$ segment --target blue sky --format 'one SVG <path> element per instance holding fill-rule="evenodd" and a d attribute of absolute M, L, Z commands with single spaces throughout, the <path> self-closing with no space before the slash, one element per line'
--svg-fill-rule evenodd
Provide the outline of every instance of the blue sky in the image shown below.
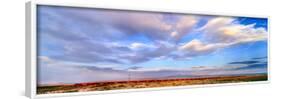
<path fill-rule="evenodd" d="M 38 70 L 39 84 L 74 83 L 82 82 L 99 81 L 126 80 L 129 72 L 134 73 L 133 79 L 158 78 L 164 78 L 181 75 L 191 76 L 247 74 L 260 73 L 267 73 L 267 18 L 235 17 L 213 16 L 184 14 L 131 11 L 79 8 L 48 6 L 38 6 L 38 25 L 38 62 L 39 60 Z"/>

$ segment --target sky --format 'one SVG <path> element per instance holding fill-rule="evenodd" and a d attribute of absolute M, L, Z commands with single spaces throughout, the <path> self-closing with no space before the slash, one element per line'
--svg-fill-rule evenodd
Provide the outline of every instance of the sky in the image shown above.
<path fill-rule="evenodd" d="M 114 10 L 87 8 L 62 7 L 56 6 L 38 6 L 37 21 L 38 49 L 38 83 L 43 85 L 46 84 L 63 84 L 89 82 L 117 81 L 130 79 L 134 80 L 149 79 L 166 79 L 182 77 L 202 77 L 224 75 L 235 75 L 248 74 L 267 73 L 267 48 L 268 44 L 267 39 L 268 32 L 267 27 L 267 18 L 236 17 L 226 16 L 216 16 L 155 12 Z"/>

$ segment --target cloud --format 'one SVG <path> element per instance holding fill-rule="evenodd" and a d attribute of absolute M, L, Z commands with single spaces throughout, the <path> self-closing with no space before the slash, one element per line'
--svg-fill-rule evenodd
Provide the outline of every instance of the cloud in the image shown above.
<path fill-rule="evenodd" d="M 40 62 L 49 63 L 55 61 L 46 56 L 38 56 L 38 60 L 39 58 Z"/>
<path fill-rule="evenodd" d="M 194 16 L 184 16 L 182 17 L 181 17 L 175 25 L 175 31 L 172 32 L 171 35 L 175 40 L 180 40 L 181 38 L 189 33 L 191 32 L 189 31 L 193 31 L 192 30 L 196 25 L 198 22 L 198 18 L 197 18 Z"/>
<path fill-rule="evenodd" d="M 156 48 L 156 46 L 142 43 L 136 42 L 133 43 L 128 47 L 134 50 L 138 50 L 137 51 L 139 50 L 152 49 Z"/>
<path fill-rule="evenodd" d="M 129 63 L 134 63 L 132 64 L 144 62 L 154 59 L 155 59 L 166 56 L 168 54 L 172 52 L 173 50 L 174 52 L 175 47 L 172 45 L 166 44 L 163 42 L 159 42 L 158 41 L 157 46 L 149 47 L 146 46 L 145 48 L 143 45 L 142 49 L 140 49 L 134 52 L 125 54 L 121 54 L 117 57 L 119 57 L 123 59 L 128 59 Z"/>
<path fill-rule="evenodd" d="M 231 23 L 236 19 L 229 17 L 216 17 L 218 18 L 213 18 L 208 21 L 205 25 L 198 29 L 201 30 L 206 30 L 204 31 L 208 30 L 211 31 L 209 30 L 213 31 L 216 31 L 216 29 L 222 27 L 226 26 L 231 25 Z"/>
<path fill-rule="evenodd" d="M 228 64 L 250 64 L 259 63 L 259 61 L 242 61 L 240 62 L 232 62 Z"/>
<path fill-rule="evenodd" d="M 267 62 L 264 62 L 264 63 L 250 64 L 246 66 L 238 68 L 237 69 L 237 70 L 250 69 L 264 68 L 267 68 L 267 64 L 268 66 Z"/>
<path fill-rule="evenodd" d="M 195 39 L 183 45 L 178 48 L 179 50 L 184 52 L 188 55 L 190 56 L 194 56 L 208 54 L 215 51 L 220 48 L 225 48 L 223 47 L 230 46 L 228 44 L 224 43 L 206 44 L 203 43 L 197 39 Z"/>
<path fill-rule="evenodd" d="M 203 26 L 196 31 L 198 31 L 202 32 L 203 36 L 200 40 L 198 39 L 194 39 L 178 47 L 179 51 L 183 51 L 189 55 L 197 56 L 204 55 L 211 53 L 218 50 L 219 49 L 221 49 L 235 45 L 259 41 L 263 41 L 267 40 L 267 31 L 263 28 L 254 28 L 255 24 L 246 25 L 238 24 L 234 18 L 226 17 L 218 17 L 220 18 L 215 18 L 211 19 Z"/>
<path fill-rule="evenodd" d="M 187 15 L 180 15 L 175 22 L 171 23 L 167 22 L 165 18 L 168 14 L 160 13 L 143 12 L 111 10 L 102 10 L 73 8 L 47 7 L 43 6 L 39 8 L 39 31 L 40 33 L 39 38 L 40 42 L 48 44 L 51 42 L 57 47 L 61 49 L 61 53 L 50 57 L 63 61 L 86 62 L 99 62 L 128 63 L 136 63 L 148 61 L 155 58 L 163 57 L 171 52 L 176 44 L 173 40 L 177 41 L 190 32 L 191 32 L 198 20 L 195 16 Z M 130 42 L 126 40 L 132 36 L 142 36 L 150 41 L 149 43 L 137 42 Z M 49 47 L 41 46 L 45 49 L 52 50 Z"/>
<path fill-rule="evenodd" d="M 114 46 L 110 46 L 105 44 L 94 42 L 71 42 L 64 45 L 64 54 L 62 55 L 56 56 L 52 56 L 52 58 L 65 61 L 82 62 L 94 63 L 95 62 L 109 62 L 118 63 L 122 63 L 122 61 L 117 60 L 114 53 L 125 53 L 127 50 L 128 52 L 131 50 L 124 47 Z M 115 50 L 111 50 L 112 47 Z M 86 45 L 88 46 L 85 46 Z"/>
<path fill-rule="evenodd" d="M 96 10 L 93 9 L 89 10 L 86 9 L 80 10 L 70 8 L 66 8 L 65 11 L 67 15 L 74 15 L 74 17 L 71 17 L 76 20 L 83 21 L 89 24 L 98 23 L 99 28 L 110 28 L 113 30 L 119 31 L 124 34 L 122 35 L 128 35 L 139 34 L 141 33 L 148 37 L 152 40 L 164 39 L 168 37 L 171 29 L 172 29 L 172 26 L 164 21 L 163 20 L 164 14 L 157 13 L 143 12 L 125 11 L 113 10 L 100 10 L 102 9 Z M 110 35 L 112 34 L 105 31 L 104 31 L 106 35 Z"/>
<path fill-rule="evenodd" d="M 203 28 L 198 29 L 205 33 L 204 34 L 207 41 L 213 43 L 222 43 L 220 42 L 229 43 L 244 43 L 258 41 L 266 40 L 267 38 L 267 31 L 263 28 L 254 28 L 255 24 L 245 25 L 240 24 L 236 22 L 235 18 L 225 17 L 220 17 L 218 18 L 214 18 L 210 20 L 202 27 Z"/>
<path fill-rule="evenodd" d="M 133 66 L 126 68 L 121 68 L 114 66 L 106 66 L 103 64 L 90 65 L 85 65 L 70 63 L 62 61 L 58 61 L 53 59 L 46 56 L 40 56 L 39 59 L 40 62 L 38 68 L 38 79 L 40 85 L 49 84 L 69 83 L 92 82 L 116 81 L 128 80 L 129 72 L 132 80 L 151 79 L 167 79 L 181 77 L 204 77 L 222 75 L 245 74 L 263 73 L 267 72 L 267 62 L 262 62 L 262 60 L 258 62 L 240 61 L 241 64 L 231 64 L 235 62 L 230 62 L 230 65 L 220 66 L 203 66 L 181 67 L 177 67 L 161 66 L 153 67 Z"/>
<path fill-rule="evenodd" d="M 252 60 L 243 61 L 233 62 L 228 63 L 228 64 L 233 65 L 240 65 L 242 66 L 238 66 L 236 69 L 235 67 L 235 70 L 239 70 L 252 69 L 262 69 L 267 70 L 267 64 L 268 66 L 267 60 L 263 57 L 255 57 L 257 58 L 252 58 Z"/>

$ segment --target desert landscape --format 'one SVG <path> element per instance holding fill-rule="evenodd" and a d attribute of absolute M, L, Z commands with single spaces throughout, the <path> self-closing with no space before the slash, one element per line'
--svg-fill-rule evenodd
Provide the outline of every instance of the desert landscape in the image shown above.
<path fill-rule="evenodd" d="M 77 92 L 98 91 L 115 90 L 122 89 L 126 89 L 147 88 L 163 87 L 176 86 L 196 85 L 209 84 L 230 83 L 248 82 L 257 81 L 265 81 L 268 79 L 267 74 L 257 74 L 253 75 L 249 75 L 231 76 L 224 76 L 199 78 L 187 78 L 175 79 L 171 79 L 147 80 L 142 80 L 122 81 L 101 82 L 80 83 L 74 84 L 61 85 L 45 86 L 39 86 L 37 89 L 37 94 L 61 93 Z"/>

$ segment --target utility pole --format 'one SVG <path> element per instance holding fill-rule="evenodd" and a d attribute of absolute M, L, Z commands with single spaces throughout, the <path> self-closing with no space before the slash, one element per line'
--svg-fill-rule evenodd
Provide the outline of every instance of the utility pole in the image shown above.
<path fill-rule="evenodd" d="M 128 79 L 129 83 L 131 80 L 131 71 L 127 71 L 129 72 Z"/>
<path fill-rule="evenodd" d="M 142 67 L 133 66 L 135 67 L 131 67 L 126 69 L 128 72 L 128 82 L 130 82 L 132 78 L 131 75 L 132 77 L 131 70 L 136 70 Z"/>

